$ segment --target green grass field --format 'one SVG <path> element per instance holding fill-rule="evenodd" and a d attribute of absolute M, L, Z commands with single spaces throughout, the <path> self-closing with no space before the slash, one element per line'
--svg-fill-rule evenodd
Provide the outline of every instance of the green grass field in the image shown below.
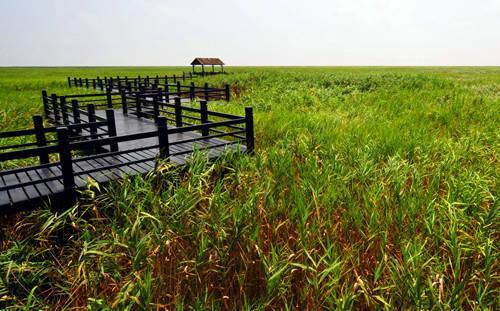
<path fill-rule="evenodd" d="M 255 67 L 229 69 L 232 74 L 198 80 L 216 85 L 232 84 L 232 101 L 208 104 L 211 109 L 241 114 L 245 105 L 255 107 L 256 156 L 230 156 L 208 164 L 200 154 L 184 169 L 168 169 L 168 164 L 150 175 L 116 182 L 105 190 L 92 183 L 77 206 L 59 215 L 45 208 L 0 219 L 0 308 L 52 309 L 158 309 L 174 306 L 178 309 L 313 309 L 438 309 L 500 309 L 499 236 L 500 68 L 436 68 L 432 67 L 410 68 L 287 68 Z M 66 76 L 149 75 L 181 72 L 183 68 L 6 68 L 0 69 L 0 131 L 31 127 L 31 115 L 42 111 L 40 93 L 42 89 L 62 94 L 76 91 L 66 87 Z"/>

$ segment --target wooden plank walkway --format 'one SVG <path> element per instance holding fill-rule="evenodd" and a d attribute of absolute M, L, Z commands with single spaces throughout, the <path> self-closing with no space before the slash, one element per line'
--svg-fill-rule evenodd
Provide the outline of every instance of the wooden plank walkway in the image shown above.
<path fill-rule="evenodd" d="M 82 189 L 86 186 L 89 177 L 100 183 L 104 183 L 129 176 L 144 174 L 153 170 L 159 153 L 159 138 L 155 136 L 142 139 L 137 139 L 118 142 L 119 152 L 99 155 L 74 159 L 71 165 L 75 176 L 75 188 Z M 28 167 L 0 172 L 0 189 L 4 188 L 6 190 L 0 190 L 0 213 L 23 208 L 31 209 L 48 200 L 53 203 L 63 199 L 65 190 L 61 162 L 57 162 L 45 165 Z M 247 148 L 243 145 L 233 144 L 229 141 L 218 138 L 204 138 L 201 133 L 192 131 L 168 134 L 168 141 L 172 144 L 169 148 L 171 156 L 169 158 L 174 165 L 184 165 L 195 149 L 211 148 L 206 150 L 209 159 L 215 159 L 227 150 L 244 152 Z M 114 109 L 117 137 L 157 131 L 159 127 L 152 119 L 140 118 L 132 114 L 124 114 L 121 109 Z M 105 118 L 106 111 L 96 111 L 96 115 Z M 176 128 L 169 125 L 168 130 Z M 181 141 L 188 142 L 174 144 Z"/>

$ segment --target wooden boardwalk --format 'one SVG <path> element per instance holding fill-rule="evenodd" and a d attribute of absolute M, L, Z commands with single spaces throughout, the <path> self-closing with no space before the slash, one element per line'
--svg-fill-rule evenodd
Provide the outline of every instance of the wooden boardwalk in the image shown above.
<path fill-rule="evenodd" d="M 143 106 L 138 114 L 132 110 L 138 107 L 136 102 L 128 107 L 128 113 L 124 113 L 124 107 L 97 111 L 92 115 L 79 115 L 77 124 L 69 122 L 72 117 L 76 120 L 75 115 L 78 110 L 69 115 L 64 115 L 64 110 L 70 108 L 62 106 L 56 111 L 45 108 L 48 117 L 53 120 L 66 120 L 67 124 L 63 124 L 57 128 L 58 141 L 56 146 L 45 145 L 22 151 L 0 154 L 0 161 L 11 160 L 17 158 L 40 157 L 41 164 L 0 171 L 0 213 L 34 208 L 44 201 L 51 201 L 53 207 L 58 202 L 68 203 L 72 201 L 78 189 L 83 189 L 90 178 L 100 183 L 104 183 L 121 178 L 148 173 L 155 168 L 158 158 L 167 158 L 175 165 L 184 165 L 195 150 L 203 150 L 208 158 L 213 159 L 218 157 L 224 152 L 244 152 L 253 148 L 253 119 L 252 114 L 241 117 L 207 111 L 206 104 L 200 109 L 185 107 L 179 108 L 179 101 L 174 105 L 163 100 L 163 105 L 169 105 L 176 109 L 175 113 L 155 107 L 157 115 L 147 118 L 149 106 L 153 100 L 147 96 L 143 96 Z M 183 109 L 201 113 L 200 124 L 194 124 L 181 121 Z M 86 127 L 92 128 L 92 125 L 100 125 L 90 135 L 68 136 L 72 131 Z M 41 161 L 45 153 L 58 155 L 58 162 Z M 207 120 L 209 115 L 228 118 L 224 120 L 214 121 Z M 104 147 L 104 151 L 95 152 L 95 147 Z M 177 126 L 167 124 L 168 120 L 177 122 Z M 168 113 L 175 114 L 174 119 L 168 119 Z M 184 119 L 196 119 L 192 116 L 184 115 Z M 222 131 L 229 128 L 233 131 Z M 82 114 L 87 110 L 79 110 Z M 252 130 L 246 130 L 250 125 Z"/>

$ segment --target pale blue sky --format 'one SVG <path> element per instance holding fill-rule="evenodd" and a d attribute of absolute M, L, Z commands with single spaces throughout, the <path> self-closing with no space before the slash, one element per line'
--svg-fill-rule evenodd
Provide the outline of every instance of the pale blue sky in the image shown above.
<path fill-rule="evenodd" d="M 186 65 L 195 57 L 220 57 L 229 65 L 500 65 L 500 0 L 238 0 L 83 0 L 0 0 L 0 66 L 129 65 Z"/>

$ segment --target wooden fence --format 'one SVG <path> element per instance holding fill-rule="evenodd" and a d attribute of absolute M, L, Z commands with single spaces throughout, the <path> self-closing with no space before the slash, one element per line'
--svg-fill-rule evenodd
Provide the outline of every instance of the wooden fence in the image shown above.
<path fill-rule="evenodd" d="M 207 82 L 202 86 L 196 86 L 194 82 L 191 82 L 190 85 L 183 85 L 174 75 L 172 79 L 167 76 L 162 78 L 158 77 L 151 79 L 149 77 L 143 78 L 129 78 L 111 77 L 102 79 L 98 77 L 95 79 L 83 78 L 74 78 L 68 77 L 68 85 L 71 87 L 83 87 L 97 89 L 103 91 L 107 90 L 116 91 L 121 91 L 123 88 L 129 92 L 134 92 L 161 89 L 170 97 L 177 97 L 193 99 L 197 97 L 206 100 L 230 100 L 230 88 L 228 84 L 223 88 L 210 87 Z"/>

